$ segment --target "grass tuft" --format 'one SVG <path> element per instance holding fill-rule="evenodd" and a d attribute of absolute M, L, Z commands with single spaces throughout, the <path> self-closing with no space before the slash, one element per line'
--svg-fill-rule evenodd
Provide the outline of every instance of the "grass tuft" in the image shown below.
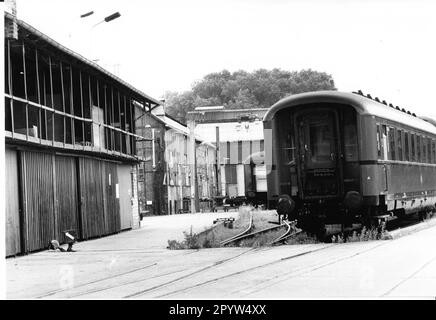
<path fill-rule="evenodd" d="M 386 240 L 390 239 L 389 233 L 385 229 L 384 227 L 379 228 L 375 227 L 369 229 L 364 226 L 360 232 L 353 231 L 351 235 L 346 235 L 342 233 L 341 234 L 333 235 L 331 239 L 333 244 L 334 243 L 357 242 L 369 241 L 376 240 Z"/>

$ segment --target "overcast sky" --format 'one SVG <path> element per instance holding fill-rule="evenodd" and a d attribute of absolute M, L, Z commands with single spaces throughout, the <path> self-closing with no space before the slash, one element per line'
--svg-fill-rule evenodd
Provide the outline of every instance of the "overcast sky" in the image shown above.
<path fill-rule="evenodd" d="M 226 69 L 230 71 L 280 68 L 291 71 L 309 68 L 331 74 L 339 90 L 344 91 L 362 90 L 422 115 L 436 116 L 436 102 L 433 98 L 436 84 L 436 1 L 362 1 L 232 0 L 158 0 L 154 1 L 140 0 L 115 1 L 111 0 L 17 0 L 18 17 L 54 39 L 90 59 L 99 59 L 99 63 L 139 89 L 157 99 L 166 91 L 181 91 L 190 89 L 192 83 L 209 73 Z M 111 22 L 92 26 L 117 10 L 121 13 L 121 17 Z M 80 20 L 79 15 L 93 10 L 95 14 Z"/>

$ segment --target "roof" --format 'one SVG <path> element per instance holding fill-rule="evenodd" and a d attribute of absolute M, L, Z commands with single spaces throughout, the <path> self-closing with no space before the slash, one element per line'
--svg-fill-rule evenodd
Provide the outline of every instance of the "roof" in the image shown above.
<path fill-rule="evenodd" d="M 416 129 L 430 132 L 436 135 L 436 126 L 432 124 L 430 120 L 425 120 L 421 118 L 407 113 L 367 97 L 362 94 L 342 92 L 332 91 L 317 91 L 292 95 L 279 101 L 269 108 L 263 119 L 264 122 L 271 121 L 279 110 L 295 107 L 304 104 L 318 103 L 322 102 L 331 103 L 338 103 L 350 105 L 355 108 L 358 113 L 364 115 L 372 115 L 405 124 Z"/>
<path fill-rule="evenodd" d="M 257 121 L 241 123 L 234 121 L 232 122 L 198 123 L 195 129 L 195 133 L 202 137 L 206 141 L 213 143 L 217 142 L 216 141 L 216 127 L 219 127 L 219 139 L 221 142 L 244 141 L 264 140 L 264 129 L 262 121 Z"/>
<path fill-rule="evenodd" d="M 199 123 L 218 123 L 239 121 L 241 117 L 248 117 L 261 119 L 268 110 L 267 108 L 251 108 L 249 109 L 239 109 L 217 110 L 209 110 L 195 111 L 191 111 L 187 113 L 187 120 L 193 120 Z"/>
<path fill-rule="evenodd" d="M 160 105 L 161 103 L 160 101 L 149 96 L 108 71 L 100 66 L 94 62 L 87 59 L 86 58 L 62 45 L 49 37 L 36 29 L 25 22 L 17 19 L 17 23 L 19 27 L 27 31 L 40 38 L 52 46 L 59 50 L 83 63 L 101 73 L 105 75 L 129 89 L 134 92 L 149 103 Z M 8 19 L 13 19 L 13 16 L 9 13 L 5 11 L 5 17 Z"/>

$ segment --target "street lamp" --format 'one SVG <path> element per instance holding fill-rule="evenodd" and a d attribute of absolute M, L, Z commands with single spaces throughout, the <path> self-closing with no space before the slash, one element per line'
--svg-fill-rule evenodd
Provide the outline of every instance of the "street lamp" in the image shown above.
<path fill-rule="evenodd" d="M 84 18 L 89 16 L 95 13 L 93 12 L 95 11 L 92 11 L 88 12 L 84 14 L 80 15 L 80 18 Z"/>
<path fill-rule="evenodd" d="M 114 13 L 106 17 L 101 21 L 96 24 L 91 28 L 93 28 L 100 24 L 104 22 L 109 22 L 116 19 L 120 17 L 122 15 L 118 12 Z"/>

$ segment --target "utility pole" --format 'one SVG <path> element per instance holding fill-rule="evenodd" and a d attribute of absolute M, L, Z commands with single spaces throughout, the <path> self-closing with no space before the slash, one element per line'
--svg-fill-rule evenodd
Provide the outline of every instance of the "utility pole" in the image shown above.
<path fill-rule="evenodd" d="M 216 180 L 217 186 L 217 195 L 220 196 L 221 194 L 221 174 L 220 155 L 220 143 L 219 130 L 219 126 L 216 126 L 216 167 L 217 165 L 216 172 L 217 172 L 216 176 L 217 182 Z"/>
<path fill-rule="evenodd" d="M 189 137 L 188 158 L 190 167 L 191 181 L 190 191 L 191 205 L 191 213 L 195 213 L 199 211 L 198 190 L 197 184 L 196 163 L 196 155 L 195 136 L 194 132 L 195 126 L 195 119 L 189 119 L 187 123 L 189 131 Z"/>

